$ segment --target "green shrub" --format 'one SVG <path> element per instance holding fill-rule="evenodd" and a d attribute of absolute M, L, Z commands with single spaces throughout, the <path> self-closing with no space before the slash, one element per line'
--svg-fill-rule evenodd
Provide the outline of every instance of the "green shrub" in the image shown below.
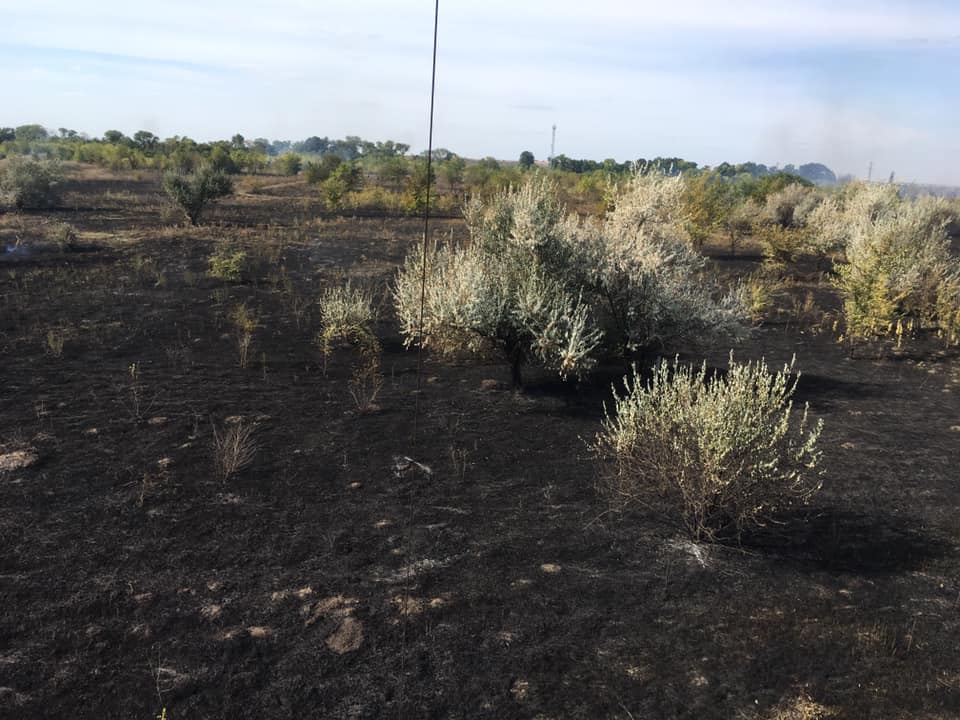
<path fill-rule="evenodd" d="M 16 157 L 9 160 L 0 175 L 0 195 L 5 203 L 12 205 L 17 210 L 53 208 L 59 201 L 58 186 L 63 180 L 62 166 L 57 160 L 38 161 Z"/>
<path fill-rule="evenodd" d="M 360 167 L 354 163 L 340 163 L 322 184 L 322 188 L 327 206 L 332 211 L 340 210 L 344 206 L 347 195 L 363 188 L 363 173 Z"/>
<path fill-rule="evenodd" d="M 343 286 L 332 287 L 323 292 L 319 302 L 322 330 L 317 340 L 326 355 L 331 351 L 335 341 L 355 342 L 367 347 L 378 343 L 374 330 L 376 317 L 370 292 L 362 288 L 353 287 L 349 281 Z"/>
<path fill-rule="evenodd" d="M 623 395 L 614 390 L 614 412 L 606 417 L 594 448 L 608 464 L 600 485 L 602 491 L 617 508 L 659 497 L 667 514 L 683 526 L 696 539 L 712 539 L 729 534 L 737 536 L 748 526 L 762 524 L 774 513 L 798 501 L 807 501 L 822 486 L 816 469 L 822 455 L 816 448 L 823 421 L 810 426 L 806 407 L 795 423 L 791 400 L 797 381 L 790 382 L 793 363 L 772 374 L 764 363 L 735 363 L 731 354 L 729 371 L 725 377 L 707 372 L 705 363 L 699 370 L 664 361 L 655 367 L 652 379 L 645 385 L 636 370 L 624 383 Z"/>
<path fill-rule="evenodd" d="M 203 210 L 208 203 L 233 192 L 233 183 L 230 177 L 223 172 L 208 166 L 203 166 L 193 174 L 169 172 L 163 176 L 162 186 L 167 195 L 184 211 L 193 226 L 197 226 Z"/>
<path fill-rule="evenodd" d="M 815 216 L 814 223 L 822 243 L 843 246 L 847 262 L 836 263 L 837 285 L 843 297 L 846 334 L 849 339 L 902 339 L 905 328 L 934 330 L 952 344 L 957 344 L 960 321 L 960 261 L 951 252 L 947 227 L 951 214 L 945 201 L 928 197 L 912 201 L 902 200 L 894 186 L 856 186 L 823 207 Z"/>
<path fill-rule="evenodd" d="M 298 174 L 302 167 L 302 160 L 300 156 L 294 153 L 287 153 L 276 159 L 276 165 L 279 172 L 283 175 L 290 176 L 294 176 Z"/>
<path fill-rule="evenodd" d="M 305 180 L 310 184 L 318 184 L 328 179 L 337 167 L 343 163 L 342 159 L 338 155 L 329 154 L 324 156 L 318 161 L 310 161 L 305 164 L 303 170 Z"/>
<path fill-rule="evenodd" d="M 209 257 L 209 276 L 227 282 L 240 282 L 243 278 L 243 273 L 246 265 L 247 253 L 242 250 L 235 250 L 224 244 L 218 247 L 214 253 Z"/>

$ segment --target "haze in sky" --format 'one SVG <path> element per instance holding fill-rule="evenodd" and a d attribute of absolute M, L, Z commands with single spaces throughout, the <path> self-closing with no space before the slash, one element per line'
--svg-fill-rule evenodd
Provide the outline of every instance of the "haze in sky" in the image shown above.
<path fill-rule="evenodd" d="M 557 153 L 592 159 L 679 156 L 704 164 L 750 160 L 770 164 L 824 162 L 838 172 L 864 176 L 872 160 L 876 179 L 895 170 L 900 180 L 960 185 L 960 4 L 954 0 L 809 0 L 803 3 L 767 0 L 674 0 L 655 2 L 544 0 L 441 0 L 435 144 L 468 157 L 514 159 L 525 149 L 541 160 L 549 154 L 551 125 L 557 123 Z M 167 0 L 157 3 L 124 1 L 0 0 L 0 62 L 5 80 L 0 125 L 36 123 L 100 135 L 107 129 L 209 140 L 243 136 L 298 140 L 311 135 L 402 141 L 422 150 L 426 144 L 433 1 L 427 0 L 272 0 Z"/>

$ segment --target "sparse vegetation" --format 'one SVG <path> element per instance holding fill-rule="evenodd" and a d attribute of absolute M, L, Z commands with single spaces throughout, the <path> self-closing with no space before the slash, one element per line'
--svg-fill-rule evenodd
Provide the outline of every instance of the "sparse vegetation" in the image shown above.
<path fill-rule="evenodd" d="M 687 183 L 701 171 L 751 223 L 784 228 L 761 217 L 776 191 L 746 203 L 752 181 L 746 167 L 633 175 L 608 162 L 581 173 L 471 160 L 457 179 L 455 154 L 438 151 L 428 256 L 447 257 L 455 294 L 436 305 L 442 284 L 428 285 L 427 308 L 448 307 L 475 323 L 474 299 L 506 297 L 530 314 L 541 298 L 559 297 L 585 309 L 585 331 L 600 333 L 575 383 L 559 383 L 531 346 L 522 394 L 510 392 L 508 356 L 495 341 L 464 330 L 449 354 L 404 352 L 404 325 L 389 307 L 399 266 L 410 254 L 410 317 L 418 319 L 423 221 L 406 214 L 404 182 L 416 160 L 400 151 L 383 167 L 361 143 L 335 149 L 363 170 L 367 183 L 330 214 L 320 187 L 277 174 L 267 159 L 291 150 L 316 163 L 334 141 L 311 138 L 311 150 L 235 138 L 215 155 L 249 174 L 245 153 L 263 153 L 257 197 L 242 192 L 193 227 L 166 219 L 158 169 L 172 159 L 197 168 L 214 154 L 207 144 L 110 134 L 111 141 L 35 140 L 48 148 L 96 150 L 98 168 L 70 163 L 57 212 L 0 215 L 0 535 L 17 598 L 5 616 L 0 706 L 19 716 L 153 716 L 166 706 L 169 716 L 449 714 L 450 708 L 479 708 L 490 716 L 739 717 L 761 720 L 798 713 L 847 717 L 943 717 L 958 690 L 952 606 L 960 564 L 955 552 L 958 349 L 946 346 L 950 277 L 924 271 L 906 284 L 943 303 L 924 325 L 898 300 L 893 327 L 876 358 L 847 357 L 844 300 L 828 262 L 854 265 L 856 224 L 831 214 L 866 201 L 849 186 L 816 190 L 822 200 L 802 222 L 807 248 L 771 272 L 758 257 L 760 239 L 744 229 L 729 254 L 728 224 L 693 216 Z M 608 444 L 598 464 L 583 440 L 617 435 L 622 407 L 642 418 L 622 464 Z M 739 361 L 767 357 L 767 374 L 726 372 L 732 342 Z M 75 253 L 57 251 L 58 221 L 69 223 L 82 244 Z M 794 353 L 804 377 L 776 386 L 778 371 Z M 21 140 L 0 141 L 1 165 L 21 151 Z M 402 700 L 389 679 L 411 663 Z M 538 325 L 536 335 L 553 344 L 564 330 Z M 890 214 L 914 212 L 894 192 Z M 47 330 L 66 341 L 54 359 Z M 480 268 L 457 266 L 471 252 Z M 934 228 L 941 209 L 923 210 Z M 549 193 L 516 183 L 543 182 Z"/>

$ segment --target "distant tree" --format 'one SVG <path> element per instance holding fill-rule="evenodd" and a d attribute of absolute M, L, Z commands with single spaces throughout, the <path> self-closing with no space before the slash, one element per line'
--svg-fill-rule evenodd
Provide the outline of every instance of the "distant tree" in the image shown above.
<path fill-rule="evenodd" d="M 361 168 L 355 163 L 342 162 L 323 183 L 322 187 L 328 207 L 332 210 L 340 209 L 347 194 L 362 189 L 363 177 Z"/>
<path fill-rule="evenodd" d="M 257 138 L 252 141 L 250 150 L 265 155 L 272 155 L 272 149 L 270 141 L 265 138 Z"/>
<path fill-rule="evenodd" d="M 103 138 L 104 142 L 115 144 L 125 144 L 130 143 L 130 140 L 121 132 L 117 130 L 107 130 L 104 134 Z"/>
<path fill-rule="evenodd" d="M 306 181 L 310 184 L 317 184 L 326 181 L 330 176 L 343 161 L 340 157 L 336 155 L 328 154 L 321 157 L 320 161 L 310 161 L 305 164 L 303 170 Z"/>
<path fill-rule="evenodd" d="M 330 140 L 326 137 L 311 136 L 298 145 L 297 150 L 301 152 L 313 154 L 319 154 L 321 155 L 329 151 L 330 146 Z"/>
<path fill-rule="evenodd" d="M 535 158 L 532 152 L 526 150 L 520 153 L 519 160 L 519 166 L 524 169 L 528 169 L 534 166 Z"/>
<path fill-rule="evenodd" d="M 460 156 L 455 156 L 439 165 L 439 170 L 447 184 L 452 188 L 458 187 L 463 184 L 466 165 L 466 162 Z"/>
<path fill-rule="evenodd" d="M 422 215 L 425 211 L 428 198 L 428 186 L 434 186 L 437 176 L 431 167 L 429 176 L 427 170 L 428 166 L 426 160 L 417 160 L 414 165 L 413 170 L 407 181 L 405 200 L 408 212 L 414 215 Z"/>
<path fill-rule="evenodd" d="M 386 158 L 402 157 L 410 150 L 410 145 L 403 143 L 396 143 L 390 139 L 384 142 L 377 142 L 372 153 L 379 157 Z"/>
<path fill-rule="evenodd" d="M 826 166 L 820 163 L 809 163 L 800 166 L 797 171 L 797 175 L 817 184 L 836 184 L 838 180 L 834 172 Z"/>
<path fill-rule="evenodd" d="M 432 160 L 436 163 L 448 161 L 452 158 L 457 156 L 455 153 L 445 148 L 437 148 L 432 150 Z M 425 150 L 420 153 L 420 157 L 426 158 L 429 153 Z"/>
<path fill-rule="evenodd" d="M 133 137 L 134 144 L 142 151 L 146 153 L 150 153 L 154 151 L 159 143 L 159 138 L 151 132 L 144 130 L 140 130 L 135 133 Z"/>
<path fill-rule="evenodd" d="M 277 166 L 282 175 L 293 176 L 298 174 L 302 168 L 302 160 L 300 156 L 294 153 L 286 153 L 277 160 Z"/>
<path fill-rule="evenodd" d="M 361 153 L 360 147 L 363 141 L 358 136 L 348 136 L 341 140 L 335 140 L 331 142 L 328 151 L 341 157 L 341 160 L 350 161 L 360 157 Z"/>
<path fill-rule="evenodd" d="M 242 134 L 236 133 L 231 139 L 230 143 L 233 149 L 241 150 L 246 149 L 246 142 L 244 137 Z"/>
<path fill-rule="evenodd" d="M 395 156 L 386 156 L 379 160 L 376 167 L 376 174 L 378 179 L 382 182 L 395 186 L 399 186 L 405 179 L 409 172 L 406 161 L 403 157 Z"/>
<path fill-rule="evenodd" d="M 15 136 L 16 140 L 28 142 L 34 142 L 48 139 L 48 132 L 42 125 L 36 124 L 18 126 L 15 130 Z"/>
<path fill-rule="evenodd" d="M 8 127 L 0 127 L 0 142 L 12 141 L 16 139 L 16 132 L 14 128 Z"/>
<path fill-rule="evenodd" d="M 77 131 L 62 127 L 57 129 L 61 139 L 69 140 L 76 139 L 78 135 Z"/>
<path fill-rule="evenodd" d="M 193 226 L 197 226 L 202 212 L 206 205 L 213 200 L 233 193 L 232 180 L 223 172 L 206 165 L 190 175 L 170 171 L 164 175 L 162 185 L 167 195 L 182 208 Z"/>
<path fill-rule="evenodd" d="M 797 175 L 781 172 L 773 174 L 765 175 L 755 181 L 749 191 L 749 197 L 759 203 L 765 203 L 768 195 L 778 192 L 793 184 L 797 184 L 806 187 L 812 187 L 814 183 Z"/>
<path fill-rule="evenodd" d="M 275 140 L 269 144 L 269 154 L 273 156 L 279 156 L 282 154 L 287 152 L 291 147 L 291 141 L 285 141 Z"/>
<path fill-rule="evenodd" d="M 230 146 L 225 143 L 218 143 L 212 147 L 209 157 L 209 164 L 214 170 L 223 172 L 229 174 L 236 174 L 241 171 L 228 149 Z"/>

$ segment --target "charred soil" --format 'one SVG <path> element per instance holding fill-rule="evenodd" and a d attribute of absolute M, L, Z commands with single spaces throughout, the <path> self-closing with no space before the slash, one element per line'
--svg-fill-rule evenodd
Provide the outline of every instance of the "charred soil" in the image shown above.
<path fill-rule="evenodd" d="M 595 493 L 596 464 L 589 453 L 611 386 L 628 366 L 610 363 L 575 387 L 532 373 L 522 394 L 511 391 L 508 365 L 497 361 L 443 362 L 427 354 L 419 395 L 416 352 L 404 348 L 390 309 L 389 285 L 396 266 L 421 236 L 416 219 L 322 217 L 316 192 L 301 184 L 240 194 L 212 206 L 199 229 L 172 224 L 154 180 L 86 178 L 81 173 L 70 184 L 66 211 L 1 217 L 0 274 L 0 455 L 19 453 L 0 473 L 0 717 L 154 718 L 165 708 L 167 718 L 960 718 L 960 362 L 934 346 L 851 356 L 822 319 L 838 305 L 825 280 L 802 276 L 780 287 L 776 311 L 735 349 L 738 360 L 764 357 L 774 366 L 798 357 L 798 399 L 824 420 L 824 489 L 811 506 L 729 544 L 693 544 L 652 507 L 614 516 Z M 356 352 L 343 346 L 324 359 L 315 341 L 319 290 L 347 278 L 370 285 L 381 300 L 382 387 L 372 407 L 362 413 L 355 402 Z M 224 481 L 213 469 L 213 431 L 238 423 L 253 428 L 254 461 Z M 245 250 L 252 270 L 237 283 L 208 277 L 208 257 L 225 240 Z M 257 317 L 246 368 L 241 369 L 230 310 L 242 303 Z M 77 226 L 82 252 L 57 249 L 44 234 L 54 218 Z M 718 249 L 715 265 L 731 277 L 756 269 L 756 259 L 726 259 Z M 465 236 L 463 223 L 445 219 L 434 226 L 437 239 Z M 818 312 L 796 309 L 810 292 Z M 706 359 L 718 367 L 727 361 L 725 348 Z"/>

